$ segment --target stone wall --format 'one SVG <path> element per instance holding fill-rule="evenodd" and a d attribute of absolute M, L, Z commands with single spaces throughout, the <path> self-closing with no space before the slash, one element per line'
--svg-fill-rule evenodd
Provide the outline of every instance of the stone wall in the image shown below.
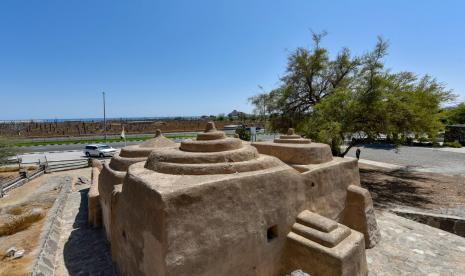
<path fill-rule="evenodd" d="M 421 223 L 455 234 L 462 237 L 465 237 L 465 218 L 454 216 L 440 214 L 436 214 L 421 212 L 410 210 L 405 210 L 398 209 L 391 211 L 398 215 Z"/>

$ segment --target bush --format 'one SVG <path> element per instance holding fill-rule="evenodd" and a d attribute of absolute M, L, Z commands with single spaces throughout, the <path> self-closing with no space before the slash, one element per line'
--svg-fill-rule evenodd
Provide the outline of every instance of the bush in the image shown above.
<path fill-rule="evenodd" d="M 246 141 L 250 141 L 251 137 L 250 131 L 246 129 L 246 128 L 242 126 L 242 127 L 237 128 L 235 132 L 239 137 L 242 140 Z"/>
<path fill-rule="evenodd" d="M 443 146 L 448 147 L 457 148 L 461 148 L 462 146 L 462 144 L 457 140 L 456 140 L 452 142 L 444 142 Z"/>

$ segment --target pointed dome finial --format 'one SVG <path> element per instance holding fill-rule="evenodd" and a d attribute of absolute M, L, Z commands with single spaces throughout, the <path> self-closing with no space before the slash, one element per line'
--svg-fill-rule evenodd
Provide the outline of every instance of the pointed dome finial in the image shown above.
<path fill-rule="evenodd" d="M 289 128 L 287 132 L 287 135 L 295 135 L 295 131 L 294 128 Z"/>
<path fill-rule="evenodd" d="M 217 130 L 213 121 L 209 121 L 206 125 L 205 132 L 210 132 L 217 131 Z"/>

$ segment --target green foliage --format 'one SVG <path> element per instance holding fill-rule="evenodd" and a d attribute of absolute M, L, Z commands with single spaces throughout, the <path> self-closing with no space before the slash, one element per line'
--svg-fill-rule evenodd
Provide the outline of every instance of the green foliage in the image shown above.
<path fill-rule="evenodd" d="M 74 139 L 66 140 L 54 140 L 56 141 L 50 140 L 44 141 L 22 142 L 16 142 L 14 145 L 18 147 L 41 146 L 50 145 L 56 145 L 79 144 L 83 144 L 104 143 L 108 143 L 121 142 L 121 138 L 109 138 L 105 139 L 88 139 L 72 140 Z M 154 138 L 152 137 L 145 136 L 143 137 L 127 137 L 126 140 L 127 142 L 134 141 L 144 141 Z M 166 138 L 173 139 L 182 139 L 195 138 L 195 136 L 189 135 L 179 135 L 175 136 L 169 136 Z"/>
<path fill-rule="evenodd" d="M 440 121 L 440 105 L 454 97 L 451 91 L 446 90 L 443 84 L 428 76 L 419 77 L 409 72 L 392 73 L 384 67 L 383 60 L 387 53 L 388 44 L 380 38 L 371 52 L 359 57 L 352 57 L 348 49 L 343 49 L 332 61 L 326 49 L 320 47 L 321 35 L 314 35 L 314 47 L 309 50 L 300 48 L 290 55 L 287 70 L 280 87 L 267 94 L 261 94 L 250 99 L 257 109 L 264 110 L 270 121 L 270 125 L 273 130 L 284 132 L 288 127 L 295 127 L 311 139 L 330 144 L 334 155 L 345 155 L 351 147 L 363 140 L 368 141 L 376 139 L 382 134 L 388 135 L 396 145 L 406 139 L 409 134 L 426 135 L 433 139 L 443 127 Z M 341 153 L 340 147 L 345 138 L 352 138 L 347 150 Z"/>
<path fill-rule="evenodd" d="M 460 103 L 458 106 L 444 110 L 441 115 L 442 115 L 442 121 L 443 123 L 448 125 L 459 124 L 465 124 L 465 103 Z"/>
<path fill-rule="evenodd" d="M 444 142 L 443 146 L 448 147 L 457 148 L 461 148 L 462 146 L 460 142 L 456 140 L 453 142 Z"/>
<path fill-rule="evenodd" d="M 242 140 L 246 141 L 250 141 L 251 137 L 250 131 L 248 130 L 243 126 L 242 126 L 238 128 L 237 128 L 235 132 L 239 137 Z"/>
<path fill-rule="evenodd" d="M 12 140 L 5 137 L 0 137 L 0 165 L 3 165 L 7 163 L 9 157 L 15 156 L 18 152 L 18 150 L 15 146 L 14 148 L 14 144 Z"/>
<path fill-rule="evenodd" d="M 221 113 L 215 118 L 219 121 L 224 121 L 226 117 L 224 113 Z"/>

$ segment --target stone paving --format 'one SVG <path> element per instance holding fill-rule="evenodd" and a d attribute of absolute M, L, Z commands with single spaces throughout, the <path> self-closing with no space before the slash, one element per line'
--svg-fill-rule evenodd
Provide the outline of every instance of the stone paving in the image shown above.
<path fill-rule="evenodd" d="M 377 212 L 377 221 L 381 231 L 381 242 L 373 248 L 366 251 L 368 264 L 370 270 L 369 275 L 427 275 L 431 276 L 436 275 L 465 275 L 465 239 L 450 233 L 394 215 L 388 212 Z"/>
<path fill-rule="evenodd" d="M 61 234 L 59 245 L 58 255 L 56 261 L 55 275 L 114 275 L 109 247 L 102 230 L 88 227 L 87 218 L 87 194 L 89 189 L 89 185 L 75 185 L 75 191 L 70 194 L 64 210 Z"/>

